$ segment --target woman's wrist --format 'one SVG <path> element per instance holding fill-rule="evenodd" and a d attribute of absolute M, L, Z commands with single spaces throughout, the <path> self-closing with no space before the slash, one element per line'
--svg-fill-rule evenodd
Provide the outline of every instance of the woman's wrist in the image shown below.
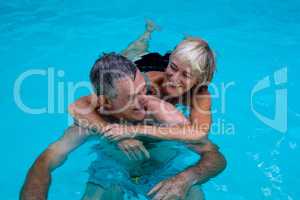
<path fill-rule="evenodd" d="M 137 126 L 127 126 L 127 128 L 126 132 L 131 133 L 135 135 L 135 137 L 141 136 L 145 136 L 149 134 L 150 131 L 149 128 L 150 127 L 152 126 L 139 125 Z"/>
<path fill-rule="evenodd" d="M 128 128 L 128 132 L 132 134 L 133 135 L 135 136 L 133 137 L 138 137 L 143 136 L 143 134 L 141 130 L 141 127 L 139 126 L 129 126 Z"/>

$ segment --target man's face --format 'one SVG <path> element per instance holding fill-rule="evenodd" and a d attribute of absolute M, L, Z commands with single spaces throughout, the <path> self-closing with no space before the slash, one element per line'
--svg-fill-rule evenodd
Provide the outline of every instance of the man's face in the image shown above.
<path fill-rule="evenodd" d="M 122 118 L 128 120 L 143 120 L 145 117 L 146 112 L 144 107 L 140 105 L 139 100 L 139 95 L 145 95 L 146 93 L 146 88 L 145 81 L 143 76 L 139 70 L 137 70 L 135 78 L 135 80 L 133 80 L 129 77 L 124 78 L 119 80 L 115 82 L 116 86 L 117 97 L 111 100 L 111 111 L 115 112 L 114 116 L 118 118 Z"/>

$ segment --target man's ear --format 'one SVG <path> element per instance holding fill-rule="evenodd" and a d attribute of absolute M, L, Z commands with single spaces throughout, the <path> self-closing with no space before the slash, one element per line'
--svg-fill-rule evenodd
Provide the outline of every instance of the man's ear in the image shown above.
<path fill-rule="evenodd" d="M 98 103 L 100 106 L 101 107 L 105 109 L 103 110 L 108 110 L 112 108 L 112 104 L 110 99 L 109 99 L 103 95 L 100 95 L 98 98 Z"/>

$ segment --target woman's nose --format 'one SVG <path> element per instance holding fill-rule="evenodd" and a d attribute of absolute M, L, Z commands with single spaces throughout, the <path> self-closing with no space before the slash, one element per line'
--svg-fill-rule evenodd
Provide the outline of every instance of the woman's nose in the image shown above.
<path fill-rule="evenodd" d="M 179 80 L 180 76 L 179 72 L 177 72 L 173 73 L 170 77 L 170 80 L 174 82 L 180 81 Z"/>

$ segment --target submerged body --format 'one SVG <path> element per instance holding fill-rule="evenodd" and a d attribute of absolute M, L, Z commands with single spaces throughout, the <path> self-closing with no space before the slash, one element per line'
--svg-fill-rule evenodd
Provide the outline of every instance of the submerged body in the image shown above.
<path fill-rule="evenodd" d="M 188 167 L 194 164 L 199 160 L 199 156 L 188 148 L 188 147 L 180 143 L 174 142 L 166 142 L 144 143 L 144 145 L 147 149 L 150 155 L 149 159 L 137 161 L 128 160 L 120 150 L 111 146 L 111 144 L 104 144 L 102 141 L 96 148 L 97 158 L 91 165 L 89 168 L 89 182 L 98 185 L 104 189 L 108 189 L 114 186 L 119 186 L 125 195 L 125 193 L 135 196 L 142 195 L 146 198 L 147 194 L 151 188 L 163 180 L 170 178 L 174 176 Z"/>
<path fill-rule="evenodd" d="M 97 155 L 97 159 L 89 166 L 89 174 L 90 176 L 88 182 L 97 185 L 106 190 L 113 187 L 119 187 L 122 192 L 128 196 L 132 197 L 142 196 L 147 199 L 147 192 L 157 184 L 166 179 L 170 178 L 183 171 L 190 166 L 196 164 L 200 158 L 199 154 L 195 153 L 191 148 L 182 142 L 170 141 L 163 141 L 146 138 L 139 138 L 149 153 L 149 158 L 145 157 L 141 160 L 131 160 L 126 157 L 121 149 L 104 139 L 101 140 L 99 144 L 95 145 L 93 149 Z M 182 105 L 178 105 L 177 107 L 186 118 L 189 114 L 189 109 Z M 183 111 L 187 111 L 184 114 Z"/>

